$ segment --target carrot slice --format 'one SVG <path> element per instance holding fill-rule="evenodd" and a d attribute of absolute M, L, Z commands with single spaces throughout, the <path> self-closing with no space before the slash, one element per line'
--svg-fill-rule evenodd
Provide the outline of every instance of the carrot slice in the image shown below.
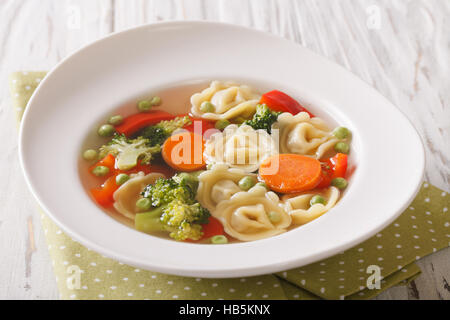
<path fill-rule="evenodd" d="M 277 192 L 282 193 L 295 193 L 314 189 L 320 181 L 321 177 L 321 166 L 318 160 L 305 156 L 293 154 L 278 154 L 267 159 L 260 165 L 259 176 L 265 182 L 268 187 Z"/>
<path fill-rule="evenodd" d="M 204 168 L 206 164 L 203 157 L 204 145 L 205 141 L 201 135 L 190 132 L 185 132 L 173 135 L 164 142 L 162 149 L 162 156 L 166 163 L 175 170 L 184 171 L 195 171 Z"/>

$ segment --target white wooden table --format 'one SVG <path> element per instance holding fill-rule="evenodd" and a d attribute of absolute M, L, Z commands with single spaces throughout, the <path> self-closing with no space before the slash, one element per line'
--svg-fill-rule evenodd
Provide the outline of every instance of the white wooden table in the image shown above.
<path fill-rule="evenodd" d="M 444 0 L 185 0 L 1 0 L 0 5 L 0 135 L 2 144 L 0 158 L 0 299 L 56 299 L 58 295 L 47 248 L 34 201 L 27 189 L 18 163 L 17 138 L 7 83 L 7 74 L 17 70 L 48 70 L 63 58 L 81 46 L 112 32 L 146 23 L 168 20 L 206 20 L 228 22 L 248 26 L 276 34 L 292 40 L 342 65 L 376 88 L 401 109 L 421 133 L 426 149 L 427 164 L 426 179 L 435 185 L 449 192 L 450 159 L 450 1 Z M 450 248 L 421 260 L 419 264 L 424 273 L 408 287 L 395 287 L 380 295 L 378 299 L 450 299 Z"/>

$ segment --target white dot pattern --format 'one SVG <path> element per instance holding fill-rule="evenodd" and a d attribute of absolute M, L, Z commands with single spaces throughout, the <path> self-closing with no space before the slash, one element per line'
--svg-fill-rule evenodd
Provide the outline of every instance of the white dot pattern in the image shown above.
<path fill-rule="evenodd" d="M 383 277 L 382 286 L 389 284 L 391 274 L 397 271 L 402 274 L 401 278 L 407 282 L 418 273 L 419 269 L 413 262 L 438 249 L 430 246 L 430 242 L 441 243 L 444 248 L 448 243 L 443 243 L 443 239 L 449 236 L 450 217 L 444 218 L 443 214 L 445 207 L 441 205 L 448 202 L 442 201 L 442 197 L 446 198 L 447 194 L 443 195 L 442 191 L 437 190 L 432 186 L 422 189 L 427 196 L 418 197 L 405 213 L 389 227 L 362 244 L 352 249 L 346 251 L 345 260 L 338 256 L 327 259 L 321 262 L 288 272 L 286 279 L 298 284 L 307 290 L 321 297 L 331 297 L 337 299 L 350 290 L 359 291 L 356 296 L 351 294 L 351 298 L 358 299 L 358 297 L 366 299 L 373 296 L 374 292 L 366 288 L 366 281 L 370 275 L 367 271 L 367 267 L 371 265 L 379 266 Z M 363 268 L 358 268 L 359 273 L 345 272 L 345 265 L 363 265 Z M 335 285 L 328 287 L 323 287 L 322 283 L 335 283 Z M 433 190 L 438 193 L 433 196 L 429 193 Z M 308 273 L 308 281 L 302 278 Z M 436 227 L 440 218 L 440 229 Z M 326 271 L 323 265 L 330 266 Z M 322 292 L 322 288 L 326 288 L 326 292 Z M 378 255 L 374 256 L 375 249 Z M 349 260 L 351 256 L 353 261 Z"/>

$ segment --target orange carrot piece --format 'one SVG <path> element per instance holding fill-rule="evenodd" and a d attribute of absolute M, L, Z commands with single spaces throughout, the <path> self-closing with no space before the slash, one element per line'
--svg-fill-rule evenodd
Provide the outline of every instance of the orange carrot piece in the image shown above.
<path fill-rule="evenodd" d="M 202 169 L 206 166 L 203 156 L 204 147 L 205 141 L 201 135 L 190 132 L 184 132 L 182 133 L 173 135 L 164 142 L 162 149 L 162 157 L 169 166 L 178 171 L 194 171 Z"/>
<path fill-rule="evenodd" d="M 305 156 L 293 154 L 278 154 L 267 159 L 260 165 L 259 175 L 269 188 L 280 193 L 293 193 L 305 191 L 313 189 L 317 186 L 321 178 L 321 166 L 318 160 Z"/>

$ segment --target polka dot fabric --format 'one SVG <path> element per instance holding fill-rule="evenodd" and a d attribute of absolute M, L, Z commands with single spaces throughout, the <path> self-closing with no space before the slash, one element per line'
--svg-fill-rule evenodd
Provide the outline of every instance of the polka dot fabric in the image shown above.
<path fill-rule="evenodd" d="M 421 190 L 416 198 L 405 212 L 391 225 L 370 239 L 355 247 L 342 253 L 317 263 L 278 274 L 282 278 L 303 288 L 320 297 L 337 299 L 345 297 L 371 297 L 378 294 L 380 290 L 366 290 L 367 280 L 372 273 L 368 273 L 368 267 L 372 265 L 380 267 L 383 289 L 387 286 L 392 286 L 392 279 L 409 281 L 421 271 L 413 262 L 440 249 L 447 247 L 450 243 L 450 230 L 449 225 L 450 217 L 448 213 L 449 195 L 441 190 L 424 182 Z"/>
<path fill-rule="evenodd" d="M 228 279 L 207 279 L 178 277 L 144 270 L 119 263 L 88 249 L 70 238 L 58 229 L 58 227 L 42 212 L 41 219 L 48 242 L 49 253 L 53 260 L 53 266 L 62 299 L 285 299 L 285 295 L 278 279 L 272 275 L 246 278 Z"/>
<path fill-rule="evenodd" d="M 13 104 L 17 121 L 18 124 L 22 118 L 27 103 L 37 86 L 45 76 L 47 72 L 28 72 L 17 72 L 10 75 L 9 84 L 10 82 L 10 90 Z"/>
<path fill-rule="evenodd" d="M 134 268 L 105 257 L 81 245 L 67 236 L 42 212 L 42 222 L 60 293 L 62 299 L 266 299 L 291 299 L 295 300 L 332 299 L 367 299 L 373 297 L 392 286 L 408 283 L 420 274 L 420 270 L 414 262 L 425 256 L 450 245 L 450 214 L 448 210 L 450 203 L 449 194 L 425 182 L 418 195 L 408 208 L 395 222 L 378 234 L 358 246 L 325 260 L 303 267 L 265 276 L 230 279 L 209 279 L 178 277 Z M 46 72 L 18 72 L 11 75 L 10 84 L 12 99 L 18 120 L 20 120 L 28 100 L 36 87 L 44 76 Z M 380 288 L 368 289 L 368 280 L 373 273 L 372 267 L 379 268 L 381 277 Z"/>

